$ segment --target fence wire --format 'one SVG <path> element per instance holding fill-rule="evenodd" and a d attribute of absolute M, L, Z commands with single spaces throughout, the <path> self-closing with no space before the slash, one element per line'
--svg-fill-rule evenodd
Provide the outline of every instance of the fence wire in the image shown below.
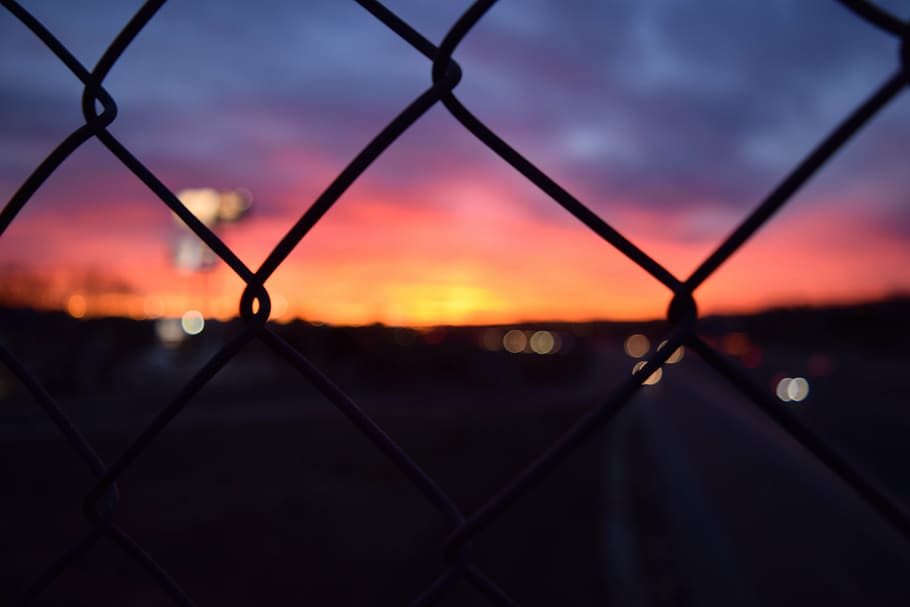
<path fill-rule="evenodd" d="M 494 605 L 517 605 L 515 600 L 472 563 L 471 542 L 598 429 L 609 423 L 631 400 L 646 379 L 661 367 L 679 346 L 688 346 L 783 430 L 802 445 L 892 525 L 893 529 L 910 542 L 910 516 L 810 429 L 778 405 L 769 392 L 697 334 L 695 291 L 784 205 L 842 147 L 910 83 L 910 24 L 864 0 L 838 0 L 842 5 L 900 43 L 899 64 L 893 75 L 884 81 L 779 183 L 687 279 L 680 280 L 513 148 L 471 112 L 453 93 L 464 75 L 453 57 L 460 43 L 497 0 L 478 0 L 455 22 L 437 46 L 377 0 L 354 0 L 431 62 L 431 80 L 427 89 L 406 107 L 358 153 L 274 247 L 258 269 L 251 269 L 210 229 L 196 218 L 150 170 L 108 130 L 117 117 L 117 104 L 104 87 L 104 79 L 134 38 L 152 19 L 165 0 L 148 0 L 131 19 L 89 71 L 42 23 L 13 0 L 0 0 L 1 4 L 40 39 L 83 84 L 82 111 L 85 122 L 62 141 L 30 175 L 0 212 L 0 237 L 41 186 L 66 159 L 91 138 L 100 142 L 194 232 L 246 285 L 238 306 L 245 327 L 214 355 L 113 462 L 105 462 L 40 382 L 18 359 L 0 344 L 0 358 L 36 401 L 96 479 L 82 503 L 87 528 L 82 537 L 45 568 L 23 594 L 22 605 L 36 600 L 55 580 L 100 541 L 111 541 L 148 572 L 178 606 L 196 605 L 176 580 L 115 521 L 119 498 L 117 482 L 213 377 L 252 341 L 258 340 L 300 372 L 414 485 L 449 524 L 449 536 L 440 550 L 445 568 L 427 589 L 415 589 L 414 605 L 437 604 L 459 580 L 471 584 Z M 576 218 L 671 291 L 672 298 L 667 315 L 670 326 L 666 346 L 649 355 L 643 368 L 626 380 L 476 511 L 466 514 L 412 458 L 338 386 L 268 325 L 271 304 L 265 282 L 359 176 L 428 110 L 440 103 L 474 136 Z"/>

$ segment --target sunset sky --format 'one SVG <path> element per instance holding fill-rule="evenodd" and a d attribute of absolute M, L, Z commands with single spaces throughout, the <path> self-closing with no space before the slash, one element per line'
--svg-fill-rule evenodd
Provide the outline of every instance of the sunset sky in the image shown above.
<path fill-rule="evenodd" d="M 700 0 L 584 1 L 502 0 L 467 37 L 455 54 L 465 74 L 455 93 L 489 127 L 656 260 L 683 280 L 810 149 L 898 68 L 898 42 L 830 0 Z M 430 83 L 430 63 L 353 1 L 167 2 L 115 66 L 104 84 L 120 109 L 110 131 L 174 192 L 190 188 L 248 189 L 255 200 L 247 218 L 218 232 L 253 270 L 353 156 Z M 649 318 L 664 315 L 670 291 L 581 224 L 466 131 L 440 105 L 430 110 L 359 179 L 267 282 L 276 317 L 343 323 L 430 324 Z M 191 307 L 222 319 L 235 313 L 243 284 L 224 264 L 203 275 L 179 273 L 172 265 L 172 248 L 181 231 L 170 210 L 97 141 L 86 143 L 53 175 L 0 238 L 1 291 L 38 307 L 63 309 L 74 295 L 85 300 L 88 315 L 174 316 Z M 703 312 L 753 311 L 772 306 L 857 301 L 910 292 L 910 96 L 904 91 L 822 170 L 766 227 L 695 293 Z M 28 30 L 0 8 L 0 199 L 6 202 L 50 150 L 81 123 L 81 84 Z M 134 1 L 22 2 L 90 68 L 141 3 Z M 402 0 L 387 5 L 437 44 L 468 3 Z M 910 16 L 907 3 L 881 2 L 903 18 Z"/>

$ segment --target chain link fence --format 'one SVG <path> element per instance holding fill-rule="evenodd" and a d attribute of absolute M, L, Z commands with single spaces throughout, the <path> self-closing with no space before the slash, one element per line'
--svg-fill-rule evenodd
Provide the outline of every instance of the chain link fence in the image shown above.
<path fill-rule="evenodd" d="M 472 561 L 472 541 L 527 495 L 531 488 L 623 409 L 651 374 L 659 369 L 679 346 L 688 347 L 853 490 L 903 537 L 910 541 L 910 520 L 906 512 L 808 427 L 777 403 L 770 392 L 698 334 L 695 292 L 782 207 L 827 161 L 910 83 L 910 25 L 865 0 L 841 0 L 841 4 L 900 43 L 900 62 L 893 74 L 797 165 L 724 241 L 685 279 L 678 278 L 524 157 L 473 114 L 454 93 L 464 76 L 454 57 L 461 41 L 484 17 L 496 0 L 476 1 L 451 27 L 437 46 L 378 1 L 357 0 L 360 5 L 427 59 L 432 68 L 430 85 L 358 153 L 274 247 L 258 269 L 247 266 L 213 231 L 197 219 L 178 199 L 109 129 L 117 115 L 117 103 L 104 88 L 105 78 L 133 39 L 154 16 L 165 0 L 147 1 L 116 37 L 93 69 L 85 68 L 43 24 L 13 0 L 2 0 L 2 5 L 39 38 L 83 84 L 82 110 L 85 122 L 62 141 L 17 190 L 0 215 L 0 236 L 11 224 L 41 186 L 68 157 L 89 140 L 97 140 L 195 233 L 246 285 L 238 307 L 244 325 L 181 389 L 116 459 L 105 461 L 28 367 L 0 345 L 1 360 L 28 391 L 94 476 L 95 483 L 84 497 L 85 534 L 45 568 L 25 592 L 21 602 L 30 604 L 99 542 L 114 542 L 124 554 L 150 573 L 175 604 L 187 606 L 196 604 L 166 570 L 118 521 L 118 483 L 210 380 L 252 342 L 258 341 L 288 363 L 322 393 L 423 496 L 446 521 L 449 537 L 439 548 L 445 567 L 429 588 L 415 588 L 413 605 L 433 605 L 449 596 L 456 582 L 471 584 L 494 605 L 516 605 L 516 601 Z M 568 431 L 476 511 L 464 513 L 447 493 L 347 394 L 269 325 L 270 297 L 265 283 L 292 251 L 363 172 L 428 110 L 440 104 L 470 133 L 572 215 L 668 289 L 673 297 L 667 313 L 670 328 L 665 347 L 652 353 L 638 373 L 628 377 L 595 408 L 580 417 Z"/>

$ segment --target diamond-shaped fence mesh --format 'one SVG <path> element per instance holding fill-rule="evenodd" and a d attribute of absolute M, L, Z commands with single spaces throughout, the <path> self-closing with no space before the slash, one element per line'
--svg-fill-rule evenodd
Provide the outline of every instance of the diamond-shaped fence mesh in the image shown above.
<path fill-rule="evenodd" d="M 204 224 L 109 130 L 117 115 L 116 100 L 104 89 L 105 78 L 134 38 L 153 18 L 165 0 L 149 0 L 128 22 L 94 67 L 88 70 L 42 23 L 14 1 L 2 0 L 3 7 L 43 42 L 83 84 L 82 110 L 85 122 L 62 141 L 15 192 L 0 214 L 0 235 L 7 230 L 42 185 L 69 156 L 91 139 L 98 141 L 196 234 L 246 285 L 238 305 L 244 328 L 232 336 L 116 458 L 106 461 L 38 379 L 18 358 L 0 346 L 2 361 L 27 390 L 94 476 L 94 484 L 83 497 L 84 533 L 76 543 L 58 554 L 26 589 L 22 602 L 33 603 L 67 570 L 76 566 L 99 543 L 112 542 L 130 559 L 146 570 L 177 605 L 195 605 L 176 579 L 118 521 L 118 483 L 215 375 L 253 342 L 259 342 L 287 362 L 331 402 L 372 445 L 377 457 L 387 458 L 445 520 L 449 535 L 438 549 L 443 564 L 437 579 L 426 588 L 414 588 L 414 605 L 429 605 L 445 600 L 456 584 L 470 584 L 493 604 L 512 605 L 517 602 L 472 560 L 472 541 L 520 501 L 531 499 L 530 489 L 577 450 L 594 431 L 608 424 L 630 401 L 643 384 L 682 345 L 697 353 L 709 367 L 793 438 L 883 517 L 897 533 L 910 541 L 910 519 L 899 506 L 797 417 L 780 407 L 769 391 L 697 333 L 696 291 L 782 207 L 843 146 L 906 87 L 910 78 L 910 25 L 862 0 L 842 0 L 842 4 L 901 44 L 900 64 L 889 78 L 817 145 L 686 279 L 678 278 L 519 153 L 466 107 L 454 93 L 459 82 L 467 77 L 454 59 L 460 42 L 494 4 L 494 0 L 477 1 L 455 22 L 437 46 L 378 1 L 357 0 L 362 7 L 410 45 L 432 65 L 432 77 L 425 91 L 406 107 L 357 154 L 274 247 L 257 270 L 246 265 L 211 229 Z M 670 291 L 666 347 L 652 353 L 640 371 L 626 379 L 596 407 L 580 417 L 568 431 L 476 510 L 463 512 L 439 484 L 348 395 L 270 325 L 270 294 L 264 285 L 308 233 L 363 172 L 428 110 L 441 104 L 471 134 L 564 209 Z"/>

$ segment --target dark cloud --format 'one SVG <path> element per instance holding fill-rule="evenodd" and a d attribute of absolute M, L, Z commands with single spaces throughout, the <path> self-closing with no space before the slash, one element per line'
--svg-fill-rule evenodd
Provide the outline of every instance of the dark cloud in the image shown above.
<path fill-rule="evenodd" d="M 745 210 L 756 202 L 897 64 L 897 43 L 833 2 L 777 0 L 759 3 L 718 0 L 586 1 L 501 1 L 455 53 L 466 73 L 457 93 L 478 116 L 572 191 L 595 193 L 593 202 L 623 200 L 654 209 L 695 204 Z M 238 183 L 269 192 L 265 199 L 277 200 L 299 180 L 315 192 L 410 101 L 429 85 L 430 63 L 353 2 L 264 2 L 255 5 L 208 1 L 167 3 L 112 70 L 106 84 L 121 108 L 112 131 L 170 182 Z M 19 150 L 48 150 L 78 123 L 79 83 L 6 14 L 0 22 L 6 59 L 0 65 L 5 92 L 0 97 L 0 180 L 19 173 L 38 151 L 20 155 Z M 497 175 L 500 162 L 459 129 L 441 108 L 433 108 L 366 178 L 404 189 L 417 188 L 452 172 Z M 61 2 L 36 4 L 35 10 L 89 66 L 139 3 Z M 872 173 L 877 181 L 903 178 L 900 161 L 910 104 L 900 103 L 862 138 L 863 159 L 834 172 L 826 182 L 834 190 Z M 430 3 L 408 0 L 389 4 L 434 41 L 439 41 L 467 3 Z M 301 157 L 300 167 L 275 162 L 276 153 Z"/>
<path fill-rule="evenodd" d="M 617 196 L 660 207 L 700 198 L 711 204 L 742 206 L 753 204 L 896 67 L 896 42 L 832 2 L 667 2 L 561 3 L 555 10 L 549 3 L 517 4 L 502 3 L 500 17 L 477 29 L 477 55 L 472 63 L 470 39 L 465 44 L 465 98 L 473 110 L 535 161 L 583 189 L 602 192 L 605 199 Z M 483 74 L 472 83 L 473 69 Z M 507 74 L 498 83 L 494 73 Z M 908 121 L 904 109 L 899 120 Z"/>

